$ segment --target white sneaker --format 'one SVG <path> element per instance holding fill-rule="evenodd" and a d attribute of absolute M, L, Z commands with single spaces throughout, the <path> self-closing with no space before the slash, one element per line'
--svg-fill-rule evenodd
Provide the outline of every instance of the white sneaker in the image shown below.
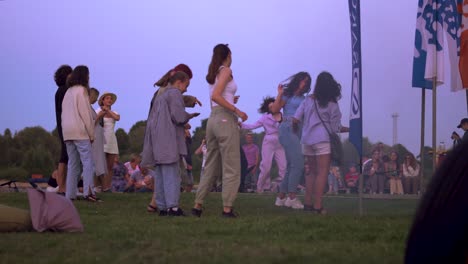
<path fill-rule="evenodd" d="M 54 188 L 55 187 L 48 186 L 46 189 L 47 192 L 51 192 L 56 193 L 58 192 L 58 186 Z"/>
<path fill-rule="evenodd" d="M 288 197 L 285 202 L 284 205 L 288 207 L 290 207 L 294 209 L 303 209 L 304 207 L 304 206 L 298 198 L 292 199 L 291 199 Z"/>
<path fill-rule="evenodd" d="M 287 199 L 285 198 L 282 199 L 278 197 L 276 197 L 275 205 L 281 207 L 281 206 L 285 206 L 285 203 Z"/>

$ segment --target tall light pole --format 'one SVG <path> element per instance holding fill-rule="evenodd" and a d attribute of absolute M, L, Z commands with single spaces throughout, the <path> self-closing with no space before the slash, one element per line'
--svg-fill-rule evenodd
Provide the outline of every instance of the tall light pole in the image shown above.
<path fill-rule="evenodd" d="M 397 124 L 399 115 L 398 113 L 394 113 L 392 114 L 393 122 L 393 146 L 397 144 L 398 140 L 397 135 Z"/>

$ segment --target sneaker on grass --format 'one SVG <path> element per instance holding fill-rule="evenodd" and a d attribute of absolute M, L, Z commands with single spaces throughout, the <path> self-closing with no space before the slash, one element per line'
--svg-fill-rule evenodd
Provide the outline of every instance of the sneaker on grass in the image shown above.
<path fill-rule="evenodd" d="M 286 198 L 280 199 L 282 198 L 276 197 L 275 205 L 280 207 L 285 206 Z"/>
<path fill-rule="evenodd" d="M 293 199 L 291 199 L 288 197 L 285 202 L 284 204 L 287 208 L 288 207 L 295 209 L 303 209 L 304 207 L 304 206 L 301 201 L 297 198 Z"/>

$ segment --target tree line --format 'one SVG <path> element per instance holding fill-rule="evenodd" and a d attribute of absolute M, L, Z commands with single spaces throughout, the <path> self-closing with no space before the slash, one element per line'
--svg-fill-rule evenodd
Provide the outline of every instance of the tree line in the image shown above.
<path fill-rule="evenodd" d="M 57 165 L 60 154 L 60 143 L 56 128 L 51 133 L 39 126 L 27 127 L 13 134 L 7 128 L 0 137 L 0 179 L 8 179 L 25 180 L 31 177 L 32 174 L 41 174 L 45 177 L 49 177 Z M 130 129 L 128 133 L 121 127 L 115 131 L 119 148 L 121 162 L 127 162 L 132 153 L 141 153 L 143 146 L 146 125 L 146 121 L 142 120 L 135 123 Z M 202 157 L 193 154 L 200 145 L 205 134 L 207 119 L 203 119 L 200 125 L 193 130 L 191 146 L 193 173 L 195 179 L 197 182 L 201 168 Z M 343 142 L 343 162 L 341 171 L 347 172 L 350 164 L 359 164 L 359 157 L 353 145 L 346 138 Z M 404 157 L 409 151 L 401 144 L 393 146 L 384 145 L 384 152 L 389 153 L 391 149 L 397 151 L 400 157 Z M 375 145 L 366 136 L 363 140 L 363 154 L 369 157 Z M 254 141 L 261 150 L 264 133 L 254 133 Z M 431 156 L 427 154 L 426 158 L 425 175 L 431 175 Z M 241 131 L 241 144 L 245 144 L 244 136 L 247 131 Z M 277 172 L 276 165 L 272 170 L 273 178 Z"/>

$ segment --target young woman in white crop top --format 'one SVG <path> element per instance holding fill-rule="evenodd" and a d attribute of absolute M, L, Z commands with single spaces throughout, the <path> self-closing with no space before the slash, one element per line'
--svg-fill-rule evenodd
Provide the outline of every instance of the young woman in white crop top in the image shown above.
<path fill-rule="evenodd" d="M 207 150 L 207 155 L 204 173 L 204 177 L 200 181 L 195 201 L 195 205 L 192 211 L 193 215 L 200 217 L 202 212 L 202 205 L 205 197 L 211 189 L 212 183 L 221 171 L 223 176 L 222 181 L 223 187 L 222 191 L 223 205 L 223 210 L 220 216 L 230 218 L 237 217 L 232 208 L 237 195 L 240 182 L 240 137 L 238 123 L 239 116 L 244 122 L 248 118 L 246 114 L 238 109 L 235 105 L 238 97 L 234 96 L 237 90 L 237 86 L 234 81 L 230 67 L 232 61 L 230 48 L 225 44 L 219 44 L 214 48 L 212 58 L 206 79 L 209 84 L 212 111 L 208 120 L 206 132 Z"/>

